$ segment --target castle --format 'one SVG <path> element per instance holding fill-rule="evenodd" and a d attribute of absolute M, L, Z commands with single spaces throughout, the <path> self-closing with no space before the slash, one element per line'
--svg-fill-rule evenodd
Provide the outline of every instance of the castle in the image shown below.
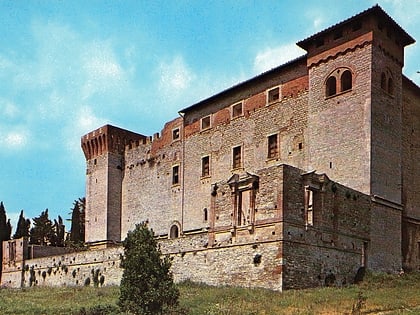
<path fill-rule="evenodd" d="M 118 262 L 122 249 L 119 243 L 138 222 L 147 221 L 159 239 L 163 253 L 173 256 L 173 273 L 177 282 L 188 279 L 212 284 L 270 288 L 276 290 L 351 283 L 360 267 L 387 272 L 420 269 L 420 114 L 420 88 L 402 74 L 405 47 L 415 40 L 377 5 L 297 43 L 307 54 L 232 87 L 179 111 L 179 117 L 165 124 L 162 132 L 151 137 L 108 125 L 82 136 L 81 143 L 86 160 L 86 238 L 90 251 L 43 257 L 25 253 L 25 240 L 14 240 L 4 243 L 2 286 L 49 285 L 82 285 L 93 280 L 102 284 L 117 284 L 121 275 Z"/>

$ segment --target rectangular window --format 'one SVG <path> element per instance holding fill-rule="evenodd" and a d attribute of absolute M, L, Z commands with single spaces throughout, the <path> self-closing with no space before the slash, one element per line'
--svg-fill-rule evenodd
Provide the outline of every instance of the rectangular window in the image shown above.
<path fill-rule="evenodd" d="M 211 127 L 211 116 L 209 115 L 210 116 L 203 117 L 201 120 L 201 130 L 207 129 Z"/>
<path fill-rule="evenodd" d="M 210 176 L 210 161 L 209 156 L 206 156 L 202 158 L 202 177 Z"/>
<path fill-rule="evenodd" d="M 241 146 L 238 146 L 233 148 L 233 163 L 232 165 L 233 169 L 240 168 L 242 165 Z"/>
<path fill-rule="evenodd" d="M 276 134 L 272 135 L 271 134 L 268 138 L 268 158 L 274 158 L 278 157 L 279 150 L 278 149 L 278 135 Z"/>
<path fill-rule="evenodd" d="M 180 137 L 180 129 L 178 128 L 174 129 L 173 128 L 172 135 L 172 140 L 174 141 L 179 139 Z"/>
<path fill-rule="evenodd" d="M 172 185 L 180 184 L 179 183 L 179 178 L 180 180 L 179 173 L 179 165 L 177 165 L 172 167 Z"/>
<path fill-rule="evenodd" d="M 280 88 L 278 87 L 276 87 L 269 90 L 268 89 L 267 98 L 267 103 L 271 103 L 279 100 L 280 98 Z"/>
<path fill-rule="evenodd" d="M 232 118 L 235 118 L 243 115 L 243 105 L 241 101 L 240 103 L 234 104 L 232 107 Z"/>
<path fill-rule="evenodd" d="M 17 244 L 13 241 L 14 242 L 9 242 L 9 261 L 11 262 L 15 261 L 16 245 Z"/>
<path fill-rule="evenodd" d="M 307 187 L 305 187 L 305 220 L 306 226 L 313 226 L 314 222 L 314 218 L 313 211 L 314 211 L 313 206 L 313 194 L 314 192 Z"/>

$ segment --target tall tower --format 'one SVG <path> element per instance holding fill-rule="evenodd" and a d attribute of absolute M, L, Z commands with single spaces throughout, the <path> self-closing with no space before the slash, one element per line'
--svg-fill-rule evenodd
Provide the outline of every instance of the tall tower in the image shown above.
<path fill-rule="evenodd" d="M 106 125 L 98 129 L 89 133 L 81 138 L 81 144 L 86 160 L 86 193 L 85 238 L 86 242 L 95 245 L 106 245 L 121 240 L 121 205 L 122 181 L 124 174 L 124 154 L 126 146 L 135 142 L 144 142 L 146 137 L 142 135 L 125 130 L 110 125 Z"/>
<path fill-rule="evenodd" d="M 401 268 L 402 167 L 402 69 L 404 58 L 404 47 L 415 41 L 390 17 L 378 5 L 367 10 L 302 41 L 297 44 L 308 52 L 307 63 L 309 74 L 309 103 L 308 132 L 309 154 L 307 167 L 321 173 L 326 173 L 333 180 L 372 196 L 372 202 L 370 266 L 376 269 L 393 270 Z M 387 248 L 387 253 L 383 253 L 383 248 Z"/>

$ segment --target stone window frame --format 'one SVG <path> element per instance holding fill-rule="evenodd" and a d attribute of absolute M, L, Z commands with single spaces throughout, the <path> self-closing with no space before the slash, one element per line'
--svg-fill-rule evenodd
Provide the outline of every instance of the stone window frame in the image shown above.
<path fill-rule="evenodd" d="M 181 233 L 181 226 L 179 222 L 177 221 L 173 221 L 170 226 L 168 236 L 169 239 L 175 239 L 180 237 Z"/>
<path fill-rule="evenodd" d="M 239 145 L 232 147 L 232 170 L 241 169 L 243 169 L 243 145 Z M 238 151 L 239 149 L 239 153 Z"/>
<path fill-rule="evenodd" d="M 270 87 L 270 88 L 266 90 L 266 105 L 270 105 L 274 103 L 279 102 L 281 99 L 281 85 L 277 85 L 277 86 Z"/>
<path fill-rule="evenodd" d="M 178 141 L 181 139 L 181 128 L 179 127 L 177 127 L 172 129 L 172 140 L 173 142 Z"/>
<path fill-rule="evenodd" d="M 201 157 L 201 178 L 204 178 L 211 177 L 210 156 L 211 155 L 206 155 Z"/>
<path fill-rule="evenodd" d="M 210 129 L 212 126 L 212 115 L 208 115 L 206 116 L 201 118 L 200 121 L 200 129 L 201 131 Z"/>
<path fill-rule="evenodd" d="M 267 136 L 267 159 L 270 160 L 274 159 L 278 159 L 280 155 L 280 147 L 279 138 L 280 138 L 278 133 L 274 133 Z M 275 149 L 274 147 L 275 152 L 272 152 L 272 148 L 273 149 L 271 146 L 275 143 Z"/>
<path fill-rule="evenodd" d="M 244 102 L 242 101 L 238 102 L 237 102 L 230 106 L 231 118 L 232 119 L 234 119 L 240 117 L 244 115 L 244 111 L 243 108 Z M 240 110 L 237 109 L 240 108 Z"/>
<path fill-rule="evenodd" d="M 326 78 L 324 82 L 324 91 L 326 99 L 334 97 L 342 94 L 347 93 L 352 91 L 354 87 L 354 79 L 355 77 L 354 72 L 351 68 L 343 66 L 344 67 L 338 67 L 331 72 Z"/>
<path fill-rule="evenodd" d="M 180 165 L 178 164 L 176 164 L 172 166 L 172 177 L 171 181 L 173 187 L 174 186 L 180 185 L 181 174 L 180 173 Z"/>

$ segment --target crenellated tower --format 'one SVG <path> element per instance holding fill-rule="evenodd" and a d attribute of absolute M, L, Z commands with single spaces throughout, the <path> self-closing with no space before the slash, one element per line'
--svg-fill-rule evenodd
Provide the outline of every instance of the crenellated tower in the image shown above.
<path fill-rule="evenodd" d="M 121 206 L 122 182 L 124 175 L 124 154 L 126 146 L 135 143 L 142 143 L 146 141 L 145 136 L 109 125 L 106 125 L 87 134 L 81 138 L 81 144 L 86 160 L 86 206 L 85 239 L 87 243 L 106 246 L 108 244 L 121 241 Z"/>

